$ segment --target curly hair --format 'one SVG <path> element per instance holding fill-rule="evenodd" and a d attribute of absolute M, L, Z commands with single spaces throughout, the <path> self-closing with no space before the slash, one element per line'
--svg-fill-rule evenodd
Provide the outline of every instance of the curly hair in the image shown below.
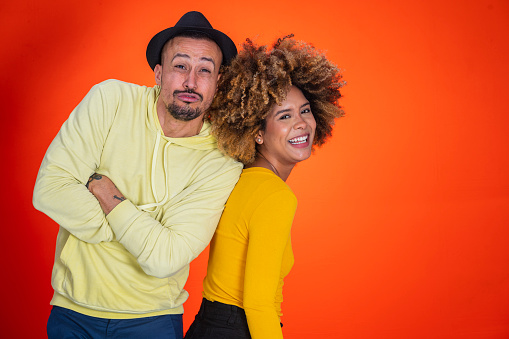
<path fill-rule="evenodd" d="M 254 161 L 256 152 L 255 137 L 259 130 L 265 130 L 265 120 L 270 110 L 275 104 L 280 105 L 285 99 L 290 86 L 293 85 L 300 89 L 310 104 L 316 123 L 316 128 L 313 146 L 321 146 L 331 134 L 335 119 L 345 115 L 337 102 L 341 97 L 340 89 L 344 84 L 339 68 L 325 58 L 324 54 L 315 49 L 312 45 L 292 39 L 293 34 L 277 40 L 270 50 L 265 46 L 259 46 L 249 39 L 242 45 L 242 49 L 229 67 L 224 70 L 218 84 L 218 90 L 209 111 L 213 134 L 217 139 L 219 149 L 243 164 L 249 164 Z"/>

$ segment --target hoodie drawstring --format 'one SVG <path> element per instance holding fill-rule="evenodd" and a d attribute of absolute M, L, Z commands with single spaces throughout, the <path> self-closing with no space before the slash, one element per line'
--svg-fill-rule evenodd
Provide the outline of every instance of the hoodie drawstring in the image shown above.
<path fill-rule="evenodd" d="M 167 149 L 172 142 L 168 141 L 164 148 L 163 153 L 163 172 L 165 180 L 165 194 L 161 201 L 157 201 L 158 197 L 157 192 L 155 180 L 156 175 L 155 175 L 157 159 L 157 155 L 161 137 L 161 133 L 157 133 L 156 141 L 155 143 L 152 161 L 151 176 L 151 185 L 154 198 L 156 202 L 137 206 L 140 210 L 143 210 L 149 212 L 155 212 L 159 206 L 163 205 L 168 200 L 167 169 L 167 163 L 166 159 Z M 155 208 L 156 209 L 150 210 L 149 209 Z"/>

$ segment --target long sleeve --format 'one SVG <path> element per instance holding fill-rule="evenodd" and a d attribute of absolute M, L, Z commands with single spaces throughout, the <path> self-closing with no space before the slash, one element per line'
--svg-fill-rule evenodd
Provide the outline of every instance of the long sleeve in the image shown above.
<path fill-rule="evenodd" d="M 160 278 L 171 276 L 187 265 L 203 251 L 209 243 L 213 235 L 227 199 L 239 177 L 241 170 L 241 164 L 230 161 L 215 170 L 213 164 L 209 163 L 208 171 L 210 175 L 206 175 L 168 202 L 172 206 L 166 210 L 161 222 L 156 221 L 148 212 L 139 211 L 130 201 L 125 201 L 114 208 L 107 218 L 116 235 L 117 239 L 130 253 L 134 255 L 145 273 Z"/>
<path fill-rule="evenodd" d="M 39 171 L 34 189 L 33 202 L 35 208 L 43 212 L 72 234 L 81 240 L 91 243 L 98 243 L 102 241 L 112 241 L 113 233 L 106 220 L 98 201 L 88 190 L 85 185 L 89 177 L 99 165 L 103 146 L 115 115 L 114 103 L 107 103 L 99 86 L 94 86 L 87 95 L 71 114 L 49 147 L 44 158 Z"/>
<path fill-rule="evenodd" d="M 291 227 L 297 204 L 296 199 L 292 192 L 288 190 L 284 190 L 272 194 L 268 197 L 258 206 L 249 223 L 249 241 L 247 253 L 244 283 L 244 297 L 243 306 L 245 310 L 251 335 L 253 339 L 283 338 L 279 317 L 275 308 L 276 296 L 281 277 L 281 268 L 285 250 L 289 245 Z"/>

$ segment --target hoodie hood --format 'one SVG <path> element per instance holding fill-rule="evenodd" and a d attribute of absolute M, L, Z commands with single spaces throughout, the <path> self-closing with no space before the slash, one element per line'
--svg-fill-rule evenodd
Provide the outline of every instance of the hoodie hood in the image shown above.
<path fill-rule="evenodd" d="M 151 170 L 151 186 L 154 202 L 147 204 L 136 206 L 141 210 L 152 212 L 157 211 L 169 198 L 168 184 L 164 185 L 164 195 L 162 196 L 158 192 L 155 180 L 157 158 L 159 151 L 159 146 L 164 148 L 162 161 L 164 174 L 167 183 L 169 182 L 167 151 L 168 147 L 173 144 L 197 150 L 209 150 L 217 148 L 216 138 L 211 133 L 211 124 L 205 120 L 199 134 L 190 137 L 174 138 L 165 136 L 159 121 L 157 113 L 157 101 L 159 97 L 160 90 L 160 86 L 155 86 L 152 92 L 153 98 L 149 98 L 148 113 L 148 124 L 150 129 L 154 130 L 156 137 L 152 155 Z M 167 141 L 162 143 L 161 140 Z"/>

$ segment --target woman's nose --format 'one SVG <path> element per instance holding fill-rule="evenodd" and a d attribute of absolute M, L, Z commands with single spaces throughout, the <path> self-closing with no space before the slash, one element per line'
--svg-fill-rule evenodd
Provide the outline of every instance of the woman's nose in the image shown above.
<path fill-rule="evenodd" d="M 301 114 L 297 114 L 296 116 L 296 120 L 294 125 L 294 129 L 305 129 L 307 127 L 307 123 L 303 118 Z"/>

